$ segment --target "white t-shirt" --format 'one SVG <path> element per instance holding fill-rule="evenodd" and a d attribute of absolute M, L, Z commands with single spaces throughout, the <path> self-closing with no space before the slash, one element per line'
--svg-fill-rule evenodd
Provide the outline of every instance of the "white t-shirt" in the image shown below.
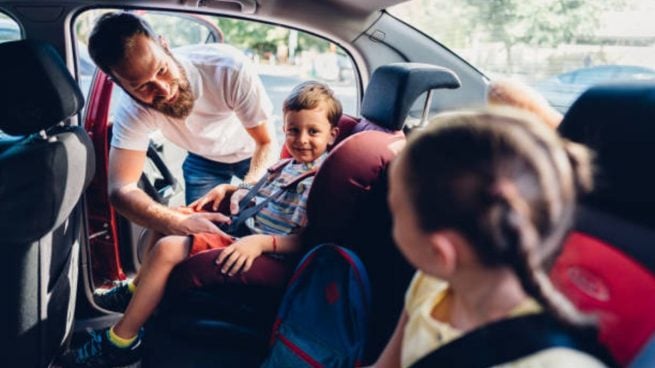
<path fill-rule="evenodd" d="M 125 149 L 147 151 L 150 133 L 159 130 L 170 141 L 188 151 L 211 160 L 226 163 L 234 163 L 251 157 L 255 148 L 255 143 L 245 129 L 255 127 L 264 120 L 270 121 L 272 105 L 252 64 L 242 53 L 230 45 L 222 44 L 202 44 L 176 49 L 174 55 L 184 68 L 190 83 L 195 99 L 193 111 L 186 119 L 173 118 L 135 102 L 131 97 L 122 91 L 114 118 L 112 146 Z"/>

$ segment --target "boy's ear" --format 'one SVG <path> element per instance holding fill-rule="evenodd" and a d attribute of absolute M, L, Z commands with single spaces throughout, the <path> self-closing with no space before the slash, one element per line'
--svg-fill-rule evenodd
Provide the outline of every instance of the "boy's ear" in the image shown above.
<path fill-rule="evenodd" d="M 449 230 L 442 230 L 431 233 L 428 237 L 432 252 L 435 258 L 437 268 L 438 277 L 449 277 L 457 269 L 458 261 L 458 247 L 456 243 L 458 240 L 453 232 Z"/>
<path fill-rule="evenodd" d="M 332 127 L 331 130 L 331 135 L 329 143 L 330 146 L 334 144 L 338 135 L 340 130 L 339 129 L 338 127 Z"/>

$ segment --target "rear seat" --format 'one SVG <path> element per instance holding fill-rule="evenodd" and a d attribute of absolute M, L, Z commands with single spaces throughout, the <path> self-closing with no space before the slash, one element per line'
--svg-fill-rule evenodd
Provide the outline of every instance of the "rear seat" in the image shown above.
<path fill-rule="evenodd" d="M 651 346 L 649 356 L 644 346 L 649 339 L 653 345 L 655 334 L 655 173 L 650 164 L 655 156 L 655 85 L 651 83 L 604 86 L 592 88 L 581 96 L 570 109 L 559 129 L 563 136 L 591 147 L 597 154 L 598 173 L 594 192 L 583 201 L 574 232 L 567 241 L 563 252 L 554 265 L 551 275 L 558 287 L 581 309 L 597 315 L 600 323 L 600 338 L 621 365 L 628 365 L 643 348 L 645 350 L 637 364 L 642 367 L 655 365 Z"/>
<path fill-rule="evenodd" d="M 459 81 L 455 74 L 446 69 L 424 64 L 403 63 L 384 66 L 374 72 L 364 97 L 361 120 L 345 116 L 340 121 L 341 132 L 339 140 L 344 140 L 335 146 L 317 174 L 309 198 L 307 211 L 309 224 L 303 240 L 308 247 L 325 242 L 335 242 L 352 248 L 361 256 L 371 276 L 375 309 L 373 315 L 369 358 L 376 357 L 391 334 L 402 305 L 402 297 L 412 272 L 392 242 L 389 212 L 386 203 L 387 182 L 385 168 L 405 142 L 402 128 L 410 108 L 418 96 L 427 91 L 438 88 L 459 88 Z M 185 339 L 203 337 L 232 352 L 240 346 L 253 358 L 265 351 L 267 338 L 282 290 L 266 290 L 260 287 L 219 286 L 170 294 L 155 323 L 162 334 L 162 326 L 173 335 Z M 144 361 L 149 366 L 175 366 L 160 347 L 154 346 Z M 179 272 L 186 272 L 182 263 L 170 278 Z M 244 362 L 235 357 L 236 365 L 246 365 L 253 361 Z"/>

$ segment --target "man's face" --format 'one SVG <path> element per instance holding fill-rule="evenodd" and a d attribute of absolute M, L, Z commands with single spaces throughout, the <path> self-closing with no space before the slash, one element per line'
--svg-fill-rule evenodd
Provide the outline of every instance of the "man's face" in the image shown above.
<path fill-rule="evenodd" d="M 174 118 L 184 119 L 192 112 L 194 97 L 184 70 L 165 47 L 144 35 L 137 35 L 132 38 L 126 49 L 126 54 L 123 60 L 113 68 L 112 72 L 118 83 L 126 92 L 141 103 Z"/>

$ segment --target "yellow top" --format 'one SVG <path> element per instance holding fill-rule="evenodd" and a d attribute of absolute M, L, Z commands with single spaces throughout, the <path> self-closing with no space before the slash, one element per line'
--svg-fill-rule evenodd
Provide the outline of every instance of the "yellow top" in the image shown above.
<path fill-rule="evenodd" d="M 462 333 L 447 323 L 438 320 L 432 317 L 432 312 L 449 294 L 448 283 L 417 271 L 406 294 L 405 301 L 405 310 L 408 316 L 403 336 L 401 356 L 401 367 L 408 367 L 430 352 L 459 337 Z M 515 361 L 497 367 L 528 368 L 588 368 L 605 367 L 600 361 L 582 352 L 571 349 L 558 347 L 546 349 Z M 543 309 L 534 299 L 528 299 L 510 311 L 509 318 L 539 312 Z"/>

